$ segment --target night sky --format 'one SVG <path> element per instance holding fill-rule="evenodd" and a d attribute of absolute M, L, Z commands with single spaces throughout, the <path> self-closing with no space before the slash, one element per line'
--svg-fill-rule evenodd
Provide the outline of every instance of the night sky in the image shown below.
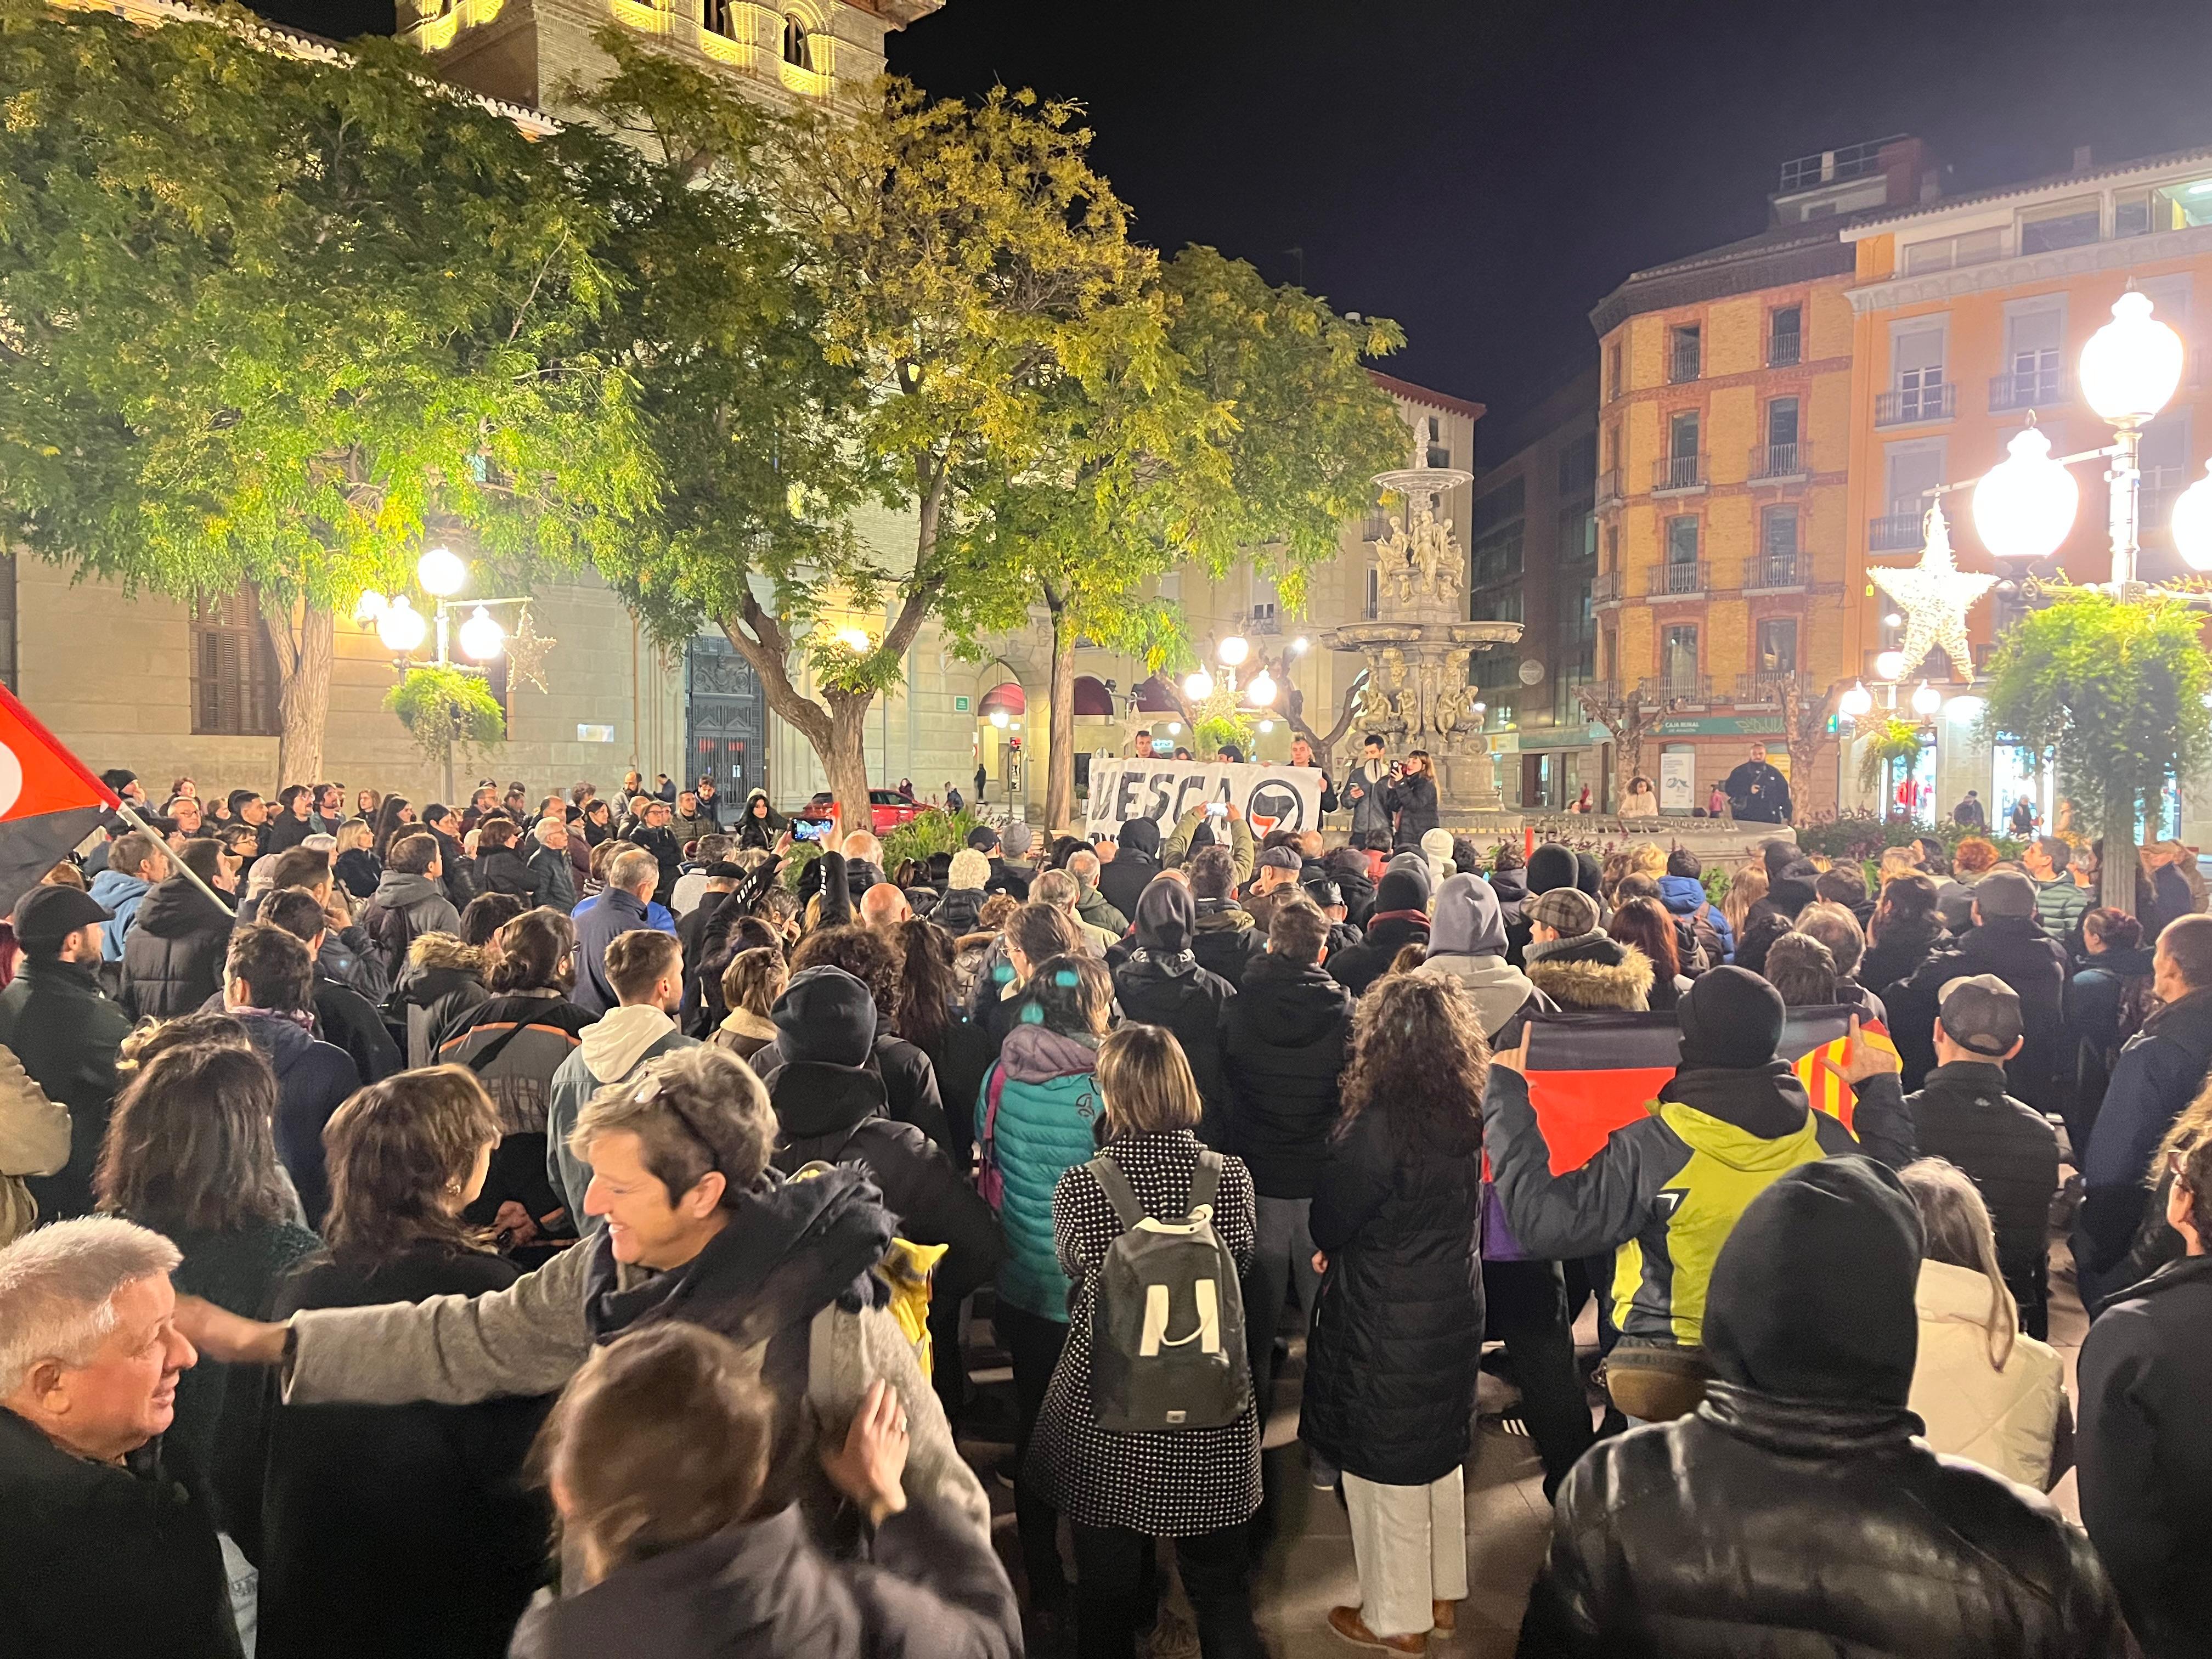
<path fill-rule="evenodd" d="M 1165 251 L 1205 241 L 1350 308 L 1396 318 L 1410 337 L 1389 371 L 1514 414 L 1595 356 L 1586 312 L 1628 272 L 1760 230 L 1778 164 L 1792 156 L 1902 132 L 1918 133 L 1950 168 L 1946 191 L 1969 190 L 2063 170 L 2083 143 L 2100 163 L 2212 143 L 2212 3 L 2200 0 L 1863 0 L 1850 4 L 1653 3 L 1651 0 L 1358 0 L 1350 4 L 1302 0 L 952 0 L 891 40 L 891 68 L 941 94 L 973 94 L 1000 82 L 1084 100 L 1097 133 L 1093 158 L 1134 211 L 1138 233 Z M 291 0 L 263 9 L 324 33 L 357 33 L 378 0 Z"/>

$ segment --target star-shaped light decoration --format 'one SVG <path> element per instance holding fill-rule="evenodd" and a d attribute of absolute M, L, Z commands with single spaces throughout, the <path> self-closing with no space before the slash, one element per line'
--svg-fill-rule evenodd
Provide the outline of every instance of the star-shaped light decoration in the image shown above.
<path fill-rule="evenodd" d="M 530 608 L 523 607 L 514 631 L 505 644 L 512 677 L 543 693 L 549 691 L 543 672 L 544 659 L 558 641 L 552 637 L 540 635 L 535 629 Z"/>
<path fill-rule="evenodd" d="M 1906 619 L 1905 637 L 1899 649 L 1905 662 L 1899 679 L 1911 678 L 1934 647 L 1940 646 L 1950 658 L 1954 678 L 1972 678 L 1972 657 L 1966 626 L 1966 613 L 1996 581 L 1996 577 L 1961 572 L 1955 567 L 1946 521 L 1939 506 L 1931 505 L 1925 519 L 1926 542 L 1919 563 L 1911 568 L 1869 570 L 1870 580 L 1896 603 Z"/>

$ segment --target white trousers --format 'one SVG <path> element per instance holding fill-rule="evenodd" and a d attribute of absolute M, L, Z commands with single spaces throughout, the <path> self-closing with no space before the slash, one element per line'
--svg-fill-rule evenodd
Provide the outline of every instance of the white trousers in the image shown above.
<path fill-rule="evenodd" d="M 1463 1472 L 1458 1468 L 1425 1487 L 1378 1485 L 1346 1471 L 1341 1478 L 1362 1595 L 1361 1618 L 1369 1632 L 1378 1637 L 1421 1634 L 1432 1629 L 1434 1601 L 1463 1600 L 1468 1594 Z"/>

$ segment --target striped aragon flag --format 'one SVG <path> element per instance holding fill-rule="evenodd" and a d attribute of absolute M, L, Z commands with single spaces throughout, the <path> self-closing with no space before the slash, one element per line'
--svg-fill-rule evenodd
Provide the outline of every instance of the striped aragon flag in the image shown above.
<path fill-rule="evenodd" d="M 1530 1103 L 1549 1150 L 1554 1175 L 1578 1169 L 1599 1151 L 1612 1133 L 1640 1119 L 1679 1066 L 1680 1031 L 1672 1014 L 1596 1012 L 1531 1021 L 1527 1074 Z M 1805 1085 L 1812 1105 L 1851 1126 L 1856 1096 L 1840 1072 L 1848 1056 L 1850 1018 L 1859 1010 L 1847 1006 L 1790 1010 L 1778 1051 Z M 1863 1021 L 1860 1038 L 1895 1052 L 1885 1027 Z"/>
<path fill-rule="evenodd" d="M 121 805 L 118 797 L 44 726 L 14 695 L 0 686 L 0 914 L 11 914 L 16 900 L 100 825 L 104 817 Z"/>

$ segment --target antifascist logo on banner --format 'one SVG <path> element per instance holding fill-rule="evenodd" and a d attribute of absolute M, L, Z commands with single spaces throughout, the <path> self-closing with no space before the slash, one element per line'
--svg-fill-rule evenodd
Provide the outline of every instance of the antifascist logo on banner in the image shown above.
<path fill-rule="evenodd" d="M 1238 805 L 1256 838 L 1277 828 L 1295 832 L 1320 826 L 1322 777 L 1318 769 L 1267 766 L 1252 763 L 1205 763 L 1129 759 L 1093 763 L 1090 771 L 1088 832 L 1112 836 L 1127 819 L 1150 818 L 1159 824 L 1164 836 L 1192 809 L 1211 804 Z"/>

